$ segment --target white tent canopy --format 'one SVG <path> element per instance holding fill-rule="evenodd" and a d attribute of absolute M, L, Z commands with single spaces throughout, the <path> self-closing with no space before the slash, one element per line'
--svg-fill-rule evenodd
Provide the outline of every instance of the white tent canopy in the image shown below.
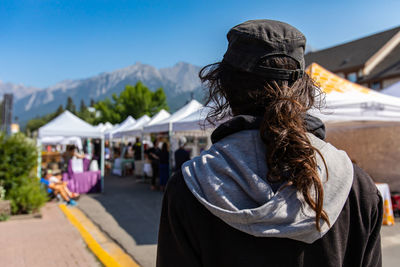
<path fill-rule="evenodd" d="M 169 117 L 157 123 L 155 123 L 151 125 L 149 124 L 144 127 L 143 131 L 146 133 L 162 132 L 166 132 L 170 130 L 170 124 L 172 124 L 184 118 L 203 107 L 203 105 L 199 103 L 199 102 L 195 100 L 191 100 L 190 102 L 174 113 Z"/>
<path fill-rule="evenodd" d="M 95 128 L 100 130 L 101 132 L 105 132 L 110 130 L 114 128 L 114 126 L 109 122 L 105 122 L 107 123 L 102 124 L 104 123 L 101 123 L 96 126 L 95 127 Z"/>
<path fill-rule="evenodd" d="M 386 88 L 381 91 L 381 93 L 392 96 L 396 97 L 400 97 L 400 81 L 398 82 L 393 84 Z"/>
<path fill-rule="evenodd" d="M 41 143 L 45 145 L 54 145 L 58 144 L 65 145 L 75 145 L 80 150 L 84 149 L 83 148 L 82 142 L 81 138 L 77 137 L 73 137 L 53 136 L 47 136 L 49 137 L 45 137 L 41 138 Z"/>
<path fill-rule="evenodd" d="M 211 107 L 203 107 L 198 110 L 194 112 L 186 117 L 178 121 L 174 122 L 172 126 L 172 130 L 175 132 L 184 131 L 199 131 L 203 130 L 203 125 L 206 129 L 214 126 L 205 121 L 207 115 L 210 111 Z"/>
<path fill-rule="evenodd" d="M 114 135 L 115 137 L 132 136 L 137 136 L 141 134 L 143 127 L 143 126 L 147 124 L 151 119 L 149 116 L 145 115 L 144 115 L 137 120 L 135 124 L 121 131 L 116 132 Z"/>
<path fill-rule="evenodd" d="M 74 137 L 78 136 L 79 137 L 84 137 L 101 138 L 103 134 L 100 130 L 96 129 L 95 127 L 84 121 L 68 111 L 64 111 L 64 112 L 39 129 L 39 138 L 51 136 Z"/>
<path fill-rule="evenodd" d="M 170 113 L 163 109 L 162 109 L 152 117 L 150 121 L 145 125 L 143 127 L 155 125 L 164 120 L 170 117 L 171 115 Z"/>
<path fill-rule="evenodd" d="M 321 118 L 324 122 L 331 121 L 352 121 L 356 120 L 361 121 L 400 121 L 400 98 L 394 97 L 379 93 L 375 91 L 344 79 L 328 71 L 314 62 L 307 70 L 308 74 L 316 81 L 318 85 L 325 93 L 325 105 L 321 111 L 315 109 L 310 111 L 311 114 Z"/>
<path fill-rule="evenodd" d="M 132 116 L 128 116 L 122 123 L 120 123 L 118 127 L 115 127 L 105 133 L 105 137 L 108 138 L 112 138 L 116 132 L 122 131 L 132 126 L 136 123 L 136 121 Z"/>

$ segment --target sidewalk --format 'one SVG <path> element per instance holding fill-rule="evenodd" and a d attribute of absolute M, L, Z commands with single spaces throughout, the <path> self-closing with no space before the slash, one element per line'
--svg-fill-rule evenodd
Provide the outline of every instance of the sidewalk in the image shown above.
<path fill-rule="evenodd" d="M 34 218 L 30 219 L 0 222 L 0 265 L 10 267 L 38 267 L 55 266 L 60 267 L 69 266 L 80 267 L 101 266 L 93 254 L 87 248 L 79 233 L 63 214 L 59 208 L 57 203 L 48 203 L 41 209 L 43 218 L 39 219 Z"/>

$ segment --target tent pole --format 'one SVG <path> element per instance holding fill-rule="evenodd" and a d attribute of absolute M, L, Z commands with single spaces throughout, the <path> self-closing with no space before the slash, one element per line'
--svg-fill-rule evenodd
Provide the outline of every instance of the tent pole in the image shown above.
<path fill-rule="evenodd" d="M 112 137 L 112 133 L 110 133 L 109 138 L 109 146 L 110 152 L 110 156 L 113 160 L 114 155 L 113 150 L 114 150 L 113 146 Z"/>
<path fill-rule="evenodd" d="M 144 165 L 145 164 L 144 153 L 144 135 L 142 130 L 141 135 L 141 160 L 143 164 L 142 165 L 142 178 L 144 182 L 145 180 Z"/>
<path fill-rule="evenodd" d="M 169 125 L 169 176 L 171 176 L 172 172 L 172 167 L 173 163 L 172 156 L 173 155 L 172 150 L 172 139 L 174 132 L 173 134 L 172 123 L 170 120 Z"/>
<path fill-rule="evenodd" d="M 101 170 L 101 191 L 103 194 L 104 190 L 104 159 L 105 147 L 105 143 L 104 136 L 102 136 L 101 139 L 101 156 L 100 160 Z"/>
<path fill-rule="evenodd" d="M 37 150 L 38 155 L 37 162 L 38 166 L 37 164 L 37 176 L 40 180 L 41 176 L 41 164 L 42 160 L 41 153 L 42 155 L 41 150 L 41 139 L 37 138 L 37 143 L 36 141 L 37 148 L 38 152 Z"/>

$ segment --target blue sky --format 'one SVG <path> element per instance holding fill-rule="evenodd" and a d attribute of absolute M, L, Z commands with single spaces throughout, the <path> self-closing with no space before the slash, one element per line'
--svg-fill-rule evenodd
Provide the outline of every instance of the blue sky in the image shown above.
<path fill-rule="evenodd" d="M 249 19 L 274 19 L 284 21 L 295 26 L 305 34 L 310 46 L 321 49 L 391 28 L 400 25 L 400 0 L 328 1 L 295 1 L 291 0 L 271 1 L 228 1 L 222 0 L 206 1 L 177 1 L 173 0 L 165 1 L 138 0 L 124 1 L 115 0 L 81 1 L 70 0 L 60 1 L 50 1 L 36 0 L 26 1 L 18 0 L 12 1 L 0 0 L 0 81 L 9 82 L 39 87 L 47 87 L 61 80 L 83 78 L 124 67 L 140 62 L 150 64 L 157 67 L 169 67 L 180 61 L 184 61 L 200 66 L 220 60 L 226 48 L 226 33 L 233 26 Z"/>

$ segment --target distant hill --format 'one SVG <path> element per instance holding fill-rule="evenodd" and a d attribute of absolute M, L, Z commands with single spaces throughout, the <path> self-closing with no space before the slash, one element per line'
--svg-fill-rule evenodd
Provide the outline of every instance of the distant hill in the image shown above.
<path fill-rule="evenodd" d="M 140 63 L 121 69 L 111 72 L 103 73 L 89 78 L 76 80 L 65 80 L 45 89 L 40 89 L 28 87 L 24 88 L 20 86 L 16 90 L 12 90 L 16 95 L 14 105 L 14 116 L 18 116 L 20 124 L 25 124 L 29 119 L 55 111 L 60 104 L 65 106 L 67 96 L 71 96 L 78 108 L 82 98 L 88 106 L 91 98 L 97 101 L 109 97 L 114 93 L 119 94 L 127 84 L 135 85 L 139 80 L 152 90 L 162 87 L 167 95 L 167 101 L 172 112 L 184 105 L 190 98 L 192 92 L 195 99 L 201 101 L 203 97 L 203 93 L 198 75 L 200 67 L 192 65 L 188 63 L 181 62 L 171 67 L 158 69 L 150 65 Z M 12 87 L 11 83 L 8 87 Z"/>

